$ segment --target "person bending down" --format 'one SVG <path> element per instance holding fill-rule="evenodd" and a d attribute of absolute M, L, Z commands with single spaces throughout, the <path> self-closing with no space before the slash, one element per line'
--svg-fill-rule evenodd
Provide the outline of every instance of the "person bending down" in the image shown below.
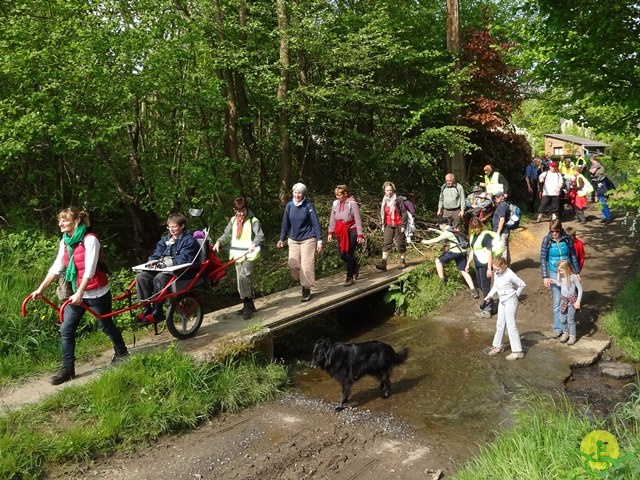
<path fill-rule="evenodd" d="M 449 224 L 449 218 L 442 217 L 437 220 L 441 233 L 435 238 L 428 240 L 422 240 L 421 244 L 429 245 L 441 242 L 447 242 L 448 250 L 444 253 L 435 259 L 435 264 L 436 270 L 442 283 L 445 283 L 444 266 L 451 261 L 455 261 L 458 269 L 468 286 L 471 294 L 473 298 L 478 299 L 479 295 L 474 285 L 471 275 L 465 270 L 467 263 L 467 248 L 462 248 L 452 228 Z"/>

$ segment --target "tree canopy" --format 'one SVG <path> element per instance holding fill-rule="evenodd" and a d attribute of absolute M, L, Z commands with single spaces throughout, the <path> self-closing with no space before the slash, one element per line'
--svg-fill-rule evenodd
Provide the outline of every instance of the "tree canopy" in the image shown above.
<path fill-rule="evenodd" d="M 313 192 L 328 192 L 338 183 L 348 183 L 355 190 L 377 191 L 384 180 L 394 180 L 403 191 L 429 198 L 442 182 L 449 156 L 462 150 L 472 176 L 487 161 L 502 163 L 504 172 L 516 174 L 531 151 L 511 126 L 511 117 L 523 98 L 538 89 L 558 88 L 573 99 L 574 112 L 589 121 L 601 114 L 628 130 L 637 117 L 637 42 L 635 5 L 616 0 L 611 12 L 593 2 L 594 14 L 580 2 L 568 2 L 565 11 L 548 1 L 466 2 L 461 11 L 463 50 L 460 59 L 447 50 L 447 10 L 445 2 L 433 0 L 329 1 L 318 0 L 170 0 L 125 2 L 113 0 L 13 0 L 0 5 L 0 167 L 7 188 L 0 192 L 0 214 L 12 225 L 36 222 L 49 226 L 58 207 L 88 204 L 110 222 L 123 224 L 139 257 L 157 237 L 162 219 L 170 212 L 198 204 L 221 218 L 233 196 L 242 194 L 272 210 L 278 210 L 294 181 L 304 180 Z"/>

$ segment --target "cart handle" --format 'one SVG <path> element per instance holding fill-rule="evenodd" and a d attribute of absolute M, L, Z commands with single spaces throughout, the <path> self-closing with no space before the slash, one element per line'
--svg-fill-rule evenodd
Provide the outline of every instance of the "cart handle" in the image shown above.
<path fill-rule="evenodd" d="M 27 313 L 27 303 L 32 300 L 34 300 L 30 293 L 23 301 L 21 305 L 21 315 L 22 317 L 26 317 Z M 38 298 L 42 300 L 54 309 L 54 310 L 59 311 L 60 309 L 57 305 L 50 300 L 50 299 L 43 295 L 40 295 Z"/>

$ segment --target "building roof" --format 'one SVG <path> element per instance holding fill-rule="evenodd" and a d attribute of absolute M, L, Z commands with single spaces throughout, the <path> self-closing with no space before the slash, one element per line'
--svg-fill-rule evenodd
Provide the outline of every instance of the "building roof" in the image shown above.
<path fill-rule="evenodd" d="M 546 134 L 543 136 L 566 142 L 584 146 L 587 147 L 609 147 L 610 144 L 572 135 L 556 134 Z"/>

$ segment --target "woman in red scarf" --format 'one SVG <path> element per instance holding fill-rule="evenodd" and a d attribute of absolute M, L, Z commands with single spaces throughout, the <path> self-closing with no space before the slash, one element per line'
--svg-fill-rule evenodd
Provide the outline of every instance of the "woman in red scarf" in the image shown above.
<path fill-rule="evenodd" d="M 408 218 L 406 209 L 403 202 L 396 194 L 396 190 L 395 185 L 391 182 L 384 182 L 383 187 L 384 195 L 381 204 L 380 215 L 381 215 L 383 234 L 383 245 L 382 258 L 381 262 L 375 265 L 375 268 L 381 271 L 386 271 L 387 267 L 387 259 L 395 241 L 397 245 L 398 251 L 400 255 L 400 263 L 399 268 L 405 268 L 406 264 L 405 257 L 406 247 L 405 234 Z"/>
<path fill-rule="evenodd" d="M 344 285 L 346 287 L 352 285 L 357 278 L 359 268 L 355 254 L 355 251 L 358 244 L 363 242 L 362 224 L 360 214 L 359 207 L 355 199 L 349 193 L 347 185 L 338 185 L 335 189 L 335 193 L 336 199 L 333 203 L 329 224 L 328 237 L 328 241 L 332 242 L 334 234 L 338 242 L 338 248 L 341 258 L 346 264 L 346 277 Z"/>
<path fill-rule="evenodd" d="M 252 276 L 254 269 L 254 263 L 258 256 L 260 247 L 264 245 L 265 237 L 260 223 L 250 208 L 245 197 L 236 197 L 232 202 L 235 217 L 231 218 L 224 231 L 213 246 L 213 251 L 218 252 L 221 246 L 229 245 L 230 249 L 229 254 L 229 259 L 239 259 L 234 263 L 237 277 L 237 290 L 243 302 L 243 307 L 237 313 L 247 320 L 251 318 L 256 309 L 253 301 L 254 295 L 252 284 Z"/>

